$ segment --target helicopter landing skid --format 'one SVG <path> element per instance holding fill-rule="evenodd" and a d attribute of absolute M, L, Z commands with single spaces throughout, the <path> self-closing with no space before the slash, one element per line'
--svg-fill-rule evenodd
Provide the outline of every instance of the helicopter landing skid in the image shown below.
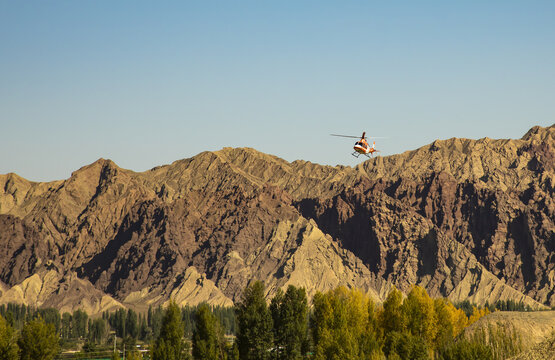
<path fill-rule="evenodd" d="M 355 153 L 354 151 L 351 155 L 357 158 L 361 155 L 365 155 L 366 157 L 370 159 L 371 157 L 367 154 L 362 154 L 355 151 Z"/>

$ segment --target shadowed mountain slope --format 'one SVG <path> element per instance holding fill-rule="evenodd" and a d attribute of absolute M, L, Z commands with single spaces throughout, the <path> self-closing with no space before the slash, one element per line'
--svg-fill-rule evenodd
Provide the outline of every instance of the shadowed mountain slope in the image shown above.
<path fill-rule="evenodd" d="M 101 159 L 74 172 L 68 180 L 34 184 L 14 174 L 0 175 L 0 251 L 5 255 L 0 262 L 0 279 L 8 289 L 43 276 L 85 282 L 99 292 L 91 311 L 105 308 L 109 297 L 115 306 L 144 306 L 165 303 L 170 296 L 189 304 L 207 301 L 219 304 L 231 304 L 250 280 L 266 280 L 269 298 L 279 288 L 292 284 L 306 287 L 310 295 L 339 285 L 358 286 L 379 301 L 393 284 L 407 291 L 413 283 L 423 285 L 433 296 L 447 296 L 454 300 L 470 299 L 480 303 L 511 299 L 539 307 L 541 303 L 555 305 L 554 210 L 553 198 L 555 129 L 534 127 L 521 140 L 459 139 L 440 140 L 409 153 L 371 159 L 354 168 L 324 166 L 302 161 L 291 162 L 247 148 L 225 148 L 216 152 L 207 152 L 141 173 L 122 169 L 109 160 Z M 59 282 L 41 296 L 42 303 L 63 305 L 59 297 L 74 289 Z M 18 301 L 32 303 L 38 297 L 23 292 Z M 15 298 L 4 290 L 0 303 Z"/>

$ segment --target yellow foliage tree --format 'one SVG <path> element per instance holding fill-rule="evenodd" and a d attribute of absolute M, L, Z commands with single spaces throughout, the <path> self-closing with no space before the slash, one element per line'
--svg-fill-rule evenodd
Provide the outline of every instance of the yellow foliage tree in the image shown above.
<path fill-rule="evenodd" d="M 455 327 L 454 336 L 458 336 L 464 329 L 465 328 L 470 325 L 469 320 L 465 313 L 462 309 L 457 309 L 454 305 L 450 303 L 450 307 L 452 308 L 452 313 L 454 313 L 455 321 Z"/>
<path fill-rule="evenodd" d="M 482 317 L 488 315 L 490 312 L 488 308 L 487 307 L 481 308 L 482 309 L 473 306 L 473 312 L 471 316 L 469 317 L 468 322 L 468 326 L 472 324 L 478 320 Z"/>
<path fill-rule="evenodd" d="M 425 290 L 418 286 L 414 286 L 403 303 L 402 308 L 407 320 L 407 328 L 413 335 L 418 336 L 425 340 L 428 345 L 432 346 L 437 333 L 437 319 L 434 307 L 434 301 L 430 298 Z"/>
<path fill-rule="evenodd" d="M 394 285 L 383 304 L 382 308 L 379 310 L 377 319 L 380 327 L 383 330 L 384 334 L 394 331 L 401 332 L 406 329 L 406 318 L 404 312 L 402 311 L 403 299 L 403 294 Z"/>
<path fill-rule="evenodd" d="M 17 333 L 8 323 L 1 315 L 0 317 L 0 359 L 11 360 L 15 360 L 19 359 L 19 348 L 17 344 Z"/>
<path fill-rule="evenodd" d="M 439 298 L 434 300 L 434 308 L 437 320 L 437 328 L 438 330 L 435 338 L 434 343 L 436 349 L 453 339 L 462 332 L 463 329 L 467 326 L 468 320 L 463 310 L 457 308 L 445 298 Z"/>
<path fill-rule="evenodd" d="M 376 341 L 371 341 L 375 334 L 370 332 L 371 324 L 370 320 L 375 318 L 373 311 L 374 307 L 370 299 L 359 290 L 339 287 L 324 294 L 318 292 L 313 299 L 314 308 L 312 320 L 312 327 L 315 350 L 314 359 L 339 359 L 344 360 L 366 358 L 371 357 L 374 352 L 381 352 Z"/>

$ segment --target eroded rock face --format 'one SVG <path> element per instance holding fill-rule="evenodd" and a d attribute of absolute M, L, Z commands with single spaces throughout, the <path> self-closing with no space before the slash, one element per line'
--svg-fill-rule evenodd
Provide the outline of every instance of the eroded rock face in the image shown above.
<path fill-rule="evenodd" d="M 535 306 L 539 305 L 535 300 L 510 286 L 504 280 L 497 277 L 484 265 L 479 261 L 477 256 L 454 236 L 452 232 L 442 230 L 435 222 L 433 218 L 428 218 L 425 211 L 387 195 L 382 184 L 373 184 L 364 191 L 359 187 L 343 192 L 336 198 L 329 199 L 322 202 L 303 201 L 298 204 L 300 211 L 308 217 L 313 218 L 321 229 L 335 238 L 347 249 L 353 252 L 378 277 L 396 285 L 400 290 L 409 291 L 413 283 L 425 287 L 432 296 L 445 296 L 457 301 L 468 299 L 480 304 L 502 300 L 511 299 Z"/>
<path fill-rule="evenodd" d="M 81 309 L 91 314 L 95 314 L 107 311 L 112 311 L 123 306 L 122 304 L 103 292 L 97 289 L 87 280 L 78 278 L 75 273 L 68 273 L 62 274 L 53 265 L 48 268 L 44 267 L 18 284 L 3 292 L 0 298 L 0 303 L 4 304 L 12 302 L 41 307 L 53 307 L 58 309 L 62 312 L 73 312 L 74 310 Z"/>
<path fill-rule="evenodd" d="M 112 303 L 138 307 L 165 303 L 171 297 L 190 304 L 207 301 L 217 304 L 231 304 L 251 280 L 260 279 L 267 283 L 267 297 L 290 284 L 306 287 L 309 295 L 342 285 L 359 287 L 376 299 L 383 299 L 392 284 L 406 291 L 415 283 L 424 286 L 433 296 L 447 296 L 455 300 L 469 299 L 480 303 L 511 299 L 535 306 L 555 303 L 554 213 L 553 192 L 554 170 L 554 127 L 531 129 L 521 140 L 449 139 L 396 156 L 372 158 L 355 168 L 322 166 L 302 161 L 290 162 L 249 149 L 229 149 L 207 152 L 138 174 L 118 167 L 112 161 L 101 159 L 74 172 L 69 179 L 50 183 L 32 183 L 13 174 L 0 175 L 0 280 L 4 283 L 0 302 L 23 291 L 18 300 L 62 307 L 70 306 L 61 296 L 83 304 L 78 290 L 90 285 L 99 293 L 86 306 L 94 312 Z M 36 297 L 29 286 L 38 282 L 51 284 L 52 291 Z M 57 282 L 43 278 L 55 270 Z M 71 279 L 71 287 L 59 279 Z"/>
<path fill-rule="evenodd" d="M 21 219 L 11 215 L 0 215 L 0 280 L 6 284 L 12 286 L 17 284 L 34 273 L 44 261 L 46 261 L 51 257 L 49 253 L 47 245 L 42 241 L 37 228 Z"/>

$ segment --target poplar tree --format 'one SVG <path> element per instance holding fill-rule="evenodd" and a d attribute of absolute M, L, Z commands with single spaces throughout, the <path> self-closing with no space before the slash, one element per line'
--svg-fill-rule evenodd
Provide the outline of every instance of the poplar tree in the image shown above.
<path fill-rule="evenodd" d="M 377 331 L 371 331 L 375 322 L 371 300 L 359 290 L 353 289 L 349 290 L 344 287 L 339 287 L 324 294 L 320 293 L 315 294 L 313 301 L 314 308 L 311 321 L 313 334 L 315 353 L 314 358 L 318 360 L 331 359 L 356 360 L 380 357 L 381 353 L 380 345 L 376 337 Z"/>
<path fill-rule="evenodd" d="M 136 312 L 131 309 L 128 309 L 127 315 L 125 321 L 126 334 L 136 339 L 138 337 L 139 333 L 138 317 Z"/>
<path fill-rule="evenodd" d="M 426 342 L 428 346 L 432 346 L 434 340 L 438 331 L 436 314 L 434 310 L 434 302 L 423 288 L 418 286 L 414 286 L 409 293 L 403 304 L 402 308 L 407 320 L 407 330 L 413 335 L 421 338 Z"/>
<path fill-rule="evenodd" d="M 382 310 L 378 313 L 378 323 L 386 335 L 391 331 L 401 332 L 406 329 L 406 318 L 402 308 L 403 300 L 403 295 L 394 285 L 383 304 Z"/>
<path fill-rule="evenodd" d="M 88 339 L 96 343 L 103 343 L 108 335 L 108 330 L 107 325 L 105 320 L 101 318 L 98 318 L 91 321 L 89 327 Z"/>
<path fill-rule="evenodd" d="M 181 317 L 181 312 L 178 306 L 174 301 L 171 300 L 164 314 L 161 325 L 160 334 L 153 345 L 152 354 L 152 360 L 181 360 L 190 358 L 183 338 L 184 334 L 184 326 Z"/>
<path fill-rule="evenodd" d="M 306 293 L 304 288 L 297 288 L 290 285 L 285 293 L 280 289 L 271 301 L 270 308 L 273 320 L 274 328 L 274 339 L 276 359 L 300 359 L 307 349 L 308 345 L 307 331 L 308 325 L 308 310 Z"/>
<path fill-rule="evenodd" d="M 468 319 L 463 310 L 457 308 L 450 302 L 446 299 L 440 298 L 434 300 L 434 310 L 436 314 L 437 322 L 437 328 L 438 330 L 434 341 L 436 350 L 440 348 L 454 339 L 459 335 L 466 326 Z"/>
<path fill-rule="evenodd" d="M 83 338 L 87 336 L 88 317 L 87 313 L 82 310 L 78 309 L 73 312 L 72 319 L 72 332 L 74 337 L 81 337 Z"/>
<path fill-rule="evenodd" d="M 66 312 L 65 311 L 62 315 L 61 324 L 61 335 L 63 339 L 69 339 L 73 337 L 72 324 L 72 317 L 70 313 Z"/>
<path fill-rule="evenodd" d="M 218 360 L 224 358 L 225 350 L 224 352 L 225 346 L 222 329 L 217 319 L 206 303 L 202 303 L 197 309 L 195 313 L 196 324 L 193 331 L 192 346 L 193 359 L 206 360 Z"/>
<path fill-rule="evenodd" d="M 236 308 L 237 321 L 238 323 L 237 343 L 241 360 L 264 360 L 269 359 L 273 341 L 272 318 L 264 297 L 264 284 L 260 281 L 256 281 L 244 290 L 241 300 Z"/>

